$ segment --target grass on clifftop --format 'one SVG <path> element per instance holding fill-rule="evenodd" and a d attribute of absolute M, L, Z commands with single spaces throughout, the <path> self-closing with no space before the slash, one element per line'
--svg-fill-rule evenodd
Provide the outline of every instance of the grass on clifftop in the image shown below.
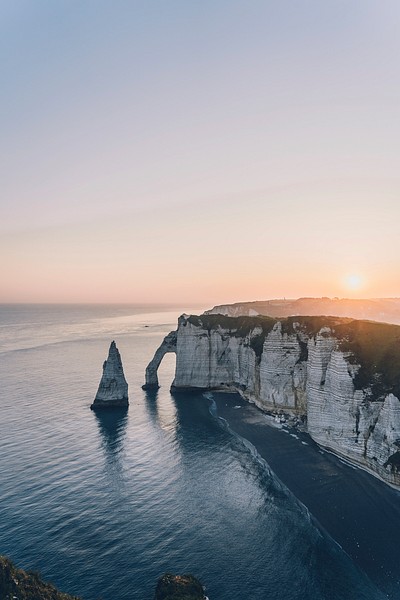
<path fill-rule="evenodd" d="M 282 325 L 282 332 L 289 334 L 303 333 L 308 337 L 313 337 L 324 327 L 329 327 L 339 342 L 339 349 L 351 353 L 348 359 L 350 363 L 362 365 L 355 377 L 354 382 L 356 389 L 371 388 L 371 399 L 378 399 L 391 391 L 400 399 L 400 326 L 391 324 L 342 317 L 322 316 L 293 316 L 279 319 L 265 316 L 251 316 L 230 317 L 222 315 L 207 315 L 195 316 L 191 315 L 188 320 L 194 325 L 209 330 L 216 330 L 220 327 L 227 330 L 236 337 L 246 337 L 257 327 L 261 327 L 263 333 L 253 336 L 250 340 L 250 344 L 259 359 L 262 353 L 265 338 L 279 320 Z M 305 352 L 302 359 L 306 358 Z"/>
<path fill-rule="evenodd" d="M 198 327 L 202 327 L 208 331 L 215 330 L 221 328 L 226 330 L 236 337 L 245 337 L 251 334 L 255 328 L 261 328 L 261 333 L 251 336 L 250 341 L 250 345 L 253 349 L 257 357 L 260 358 L 263 350 L 263 346 L 266 336 L 270 333 L 277 322 L 282 323 L 282 333 L 295 334 L 301 331 L 310 336 L 316 335 L 322 327 L 331 326 L 344 322 L 351 321 L 351 319 L 319 316 L 298 316 L 283 318 L 275 318 L 267 316 L 245 316 L 233 317 L 216 314 L 199 316 L 191 315 L 187 320 L 192 324 Z"/>
<path fill-rule="evenodd" d="M 228 330 L 238 337 L 244 337 L 250 333 L 255 327 L 261 327 L 265 333 L 269 333 L 277 321 L 278 320 L 271 317 L 261 316 L 250 317 L 246 316 L 233 317 L 222 315 L 213 315 L 203 315 L 199 316 L 193 315 L 189 316 L 188 321 L 192 324 L 208 330 L 215 330 L 220 327 Z"/>
<path fill-rule="evenodd" d="M 362 365 L 354 380 L 356 388 L 361 389 L 371 387 L 373 398 L 377 398 L 391 391 L 400 399 L 400 326 L 370 321 L 354 320 L 348 324 L 335 327 L 335 333 L 341 338 L 340 349 L 351 352 L 350 362 Z"/>
<path fill-rule="evenodd" d="M 294 316 L 283 318 L 275 318 L 267 316 L 243 316 L 233 317 L 216 314 L 207 315 L 190 315 L 187 320 L 192 324 L 198 327 L 202 327 L 207 330 L 216 330 L 220 327 L 229 331 L 234 335 L 238 337 L 244 337 L 257 327 L 261 328 L 264 334 L 268 334 L 277 322 L 281 322 L 283 333 L 291 334 L 296 333 L 299 329 L 310 336 L 312 336 L 319 332 L 322 327 L 334 327 L 339 324 L 350 323 L 352 319 L 338 317 L 322 316 Z"/>
<path fill-rule="evenodd" d="M 38 573 L 19 569 L 6 557 L 0 555 L 0 600 L 12 600 L 16 598 L 19 600 L 79 600 L 79 598 L 58 591 L 52 584 L 43 582 Z"/>
<path fill-rule="evenodd" d="M 390 392 L 400 398 L 400 326 L 372 321 L 332 317 L 290 317 L 282 321 L 288 323 L 297 321 L 303 326 L 308 335 L 315 335 L 323 327 L 329 327 L 339 342 L 339 349 L 350 354 L 347 360 L 352 364 L 359 364 L 360 368 L 354 378 L 355 389 L 371 388 L 371 400 L 381 399 Z"/>

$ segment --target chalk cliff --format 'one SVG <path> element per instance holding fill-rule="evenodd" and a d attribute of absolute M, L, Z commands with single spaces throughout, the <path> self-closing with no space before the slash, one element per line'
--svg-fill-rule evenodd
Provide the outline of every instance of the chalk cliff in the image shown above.
<path fill-rule="evenodd" d="M 179 319 L 177 331 L 167 336 L 146 371 L 146 387 L 158 386 L 157 368 L 165 352 L 176 352 L 176 374 L 172 386 L 174 390 L 205 389 L 237 391 L 264 410 L 290 413 L 306 420 L 308 432 L 315 441 L 368 469 L 393 485 L 400 485 L 400 326 L 332 317 L 291 317 L 279 320 L 269 317 L 230 317 L 210 314 L 199 316 L 184 315 Z"/>
<path fill-rule="evenodd" d="M 95 399 L 91 407 L 92 409 L 115 408 L 127 407 L 129 403 L 128 398 L 128 385 L 124 375 L 121 357 L 114 340 L 110 346 L 108 357 L 103 366 L 103 373 Z"/>

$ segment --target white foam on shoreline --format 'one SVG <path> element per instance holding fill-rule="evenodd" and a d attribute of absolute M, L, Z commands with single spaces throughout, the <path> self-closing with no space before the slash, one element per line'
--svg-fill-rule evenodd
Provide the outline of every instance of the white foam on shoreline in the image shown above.
<path fill-rule="evenodd" d="M 318 451 L 322 456 L 326 453 L 332 454 L 334 456 L 346 465 L 355 470 L 359 469 L 364 471 L 378 479 L 400 494 L 400 490 L 399 487 L 392 484 L 384 479 L 377 473 L 366 466 L 359 463 L 356 463 L 347 457 L 329 448 L 318 445 Z M 269 426 L 279 429 L 293 437 L 300 439 L 296 434 L 290 432 L 287 428 L 287 423 L 277 423 L 274 416 L 268 414 L 264 414 L 264 421 L 266 421 Z M 250 401 L 240 394 L 249 405 L 253 405 L 261 412 L 257 405 Z M 203 395 L 214 402 L 212 393 L 207 392 Z M 306 442 L 301 440 L 302 445 L 310 445 Z M 215 410 L 217 408 L 215 403 Z"/>

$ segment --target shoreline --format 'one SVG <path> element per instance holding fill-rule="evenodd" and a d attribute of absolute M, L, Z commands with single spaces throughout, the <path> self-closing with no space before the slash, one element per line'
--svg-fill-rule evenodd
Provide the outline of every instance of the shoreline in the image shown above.
<path fill-rule="evenodd" d="M 308 432 L 303 420 L 301 416 L 295 411 L 288 412 L 281 408 L 278 413 L 262 407 L 254 400 L 246 396 L 246 394 L 233 386 L 229 388 L 216 388 L 209 390 L 211 393 L 230 394 L 237 394 L 247 403 L 252 405 L 263 414 L 274 421 L 277 416 L 285 418 L 281 423 L 287 427 L 292 428 L 299 432 L 307 434 L 312 442 L 316 444 L 321 450 L 332 454 L 338 458 L 345 461 L 350 467 L 354 467 L 362 470 L 375 477 L 380 481 L 394 490 L 400 492 L 400 486 L 392 483 L 383 477 L 376 471 L 371 468 L 366 464 L 355 459 L 329 446 L 325 446 L 314 440 Z M 274 426 L 272 422 L 269 425 Z"/>
<path fill-rule="evenodd" d="M 400 493 L 400 487 L 387 481 L 376 472 L 371 469 L 366 465 L 354 460 L 343 454 L 327 446 L 325 447 L 321 445 L 314 441 L 320 449 L 334 456 L 347 464 L 352 468 L 361 470 L 374 477 L 387 486 L 396 491 Z"/>
<path fill-rule="evenodd" d="M 376 478 L 380 481 L 394 490 L 400 493 L 400 486 L 392 483 L 383 478 L 378 472 L 371 469 L 368 465 L 348 456 L 345 454 L 329 446 L 325 446 L 315 441 L 307 431 L 307 429 L 303 424 L 299 425 L 299 419 L 296 414 L 285 413 L 283 410 L 279 413 L 275 414 L 269 411 L 264 410 L 251 400 L 249 400 L 243 395 L 239 393 L 240 396 L 247 402 L 254 405 L 260 412 L 265 414 L 266 416 L 275 421 L 275 417 L 281 415 L 286 419 L 280 423 L 290 429 L 293 429 L 304 434 L 307 434 L 311 441 L 319 447 L 323 451 L 331 454 L 337 458 L 347 463 L 350 467 L 362 470 Z M 274 424 L 270 422 L 270 426 L 274 426 Z"/>
<path fill-rule="evenodd" d="M 252 444 L 274 473 L 286 486 L 336 542 L 382 591 L 395 600 L 400 599 L 400 565 L 397 558 L 400 529 L 400 492 L 359 465 L 350 463 L 346 458 L 320 446 L 305 432 L 287 423 L 274 423 L 274 417 L 265 413 L 236 393 L 209 392 L 216 405 L 216 418 L 223 418 L 233 432 Z"/>

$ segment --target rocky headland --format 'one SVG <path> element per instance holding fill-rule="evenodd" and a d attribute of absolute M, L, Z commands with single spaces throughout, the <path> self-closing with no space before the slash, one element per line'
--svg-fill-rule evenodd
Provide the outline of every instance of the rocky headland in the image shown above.
<path fill-rule="evenodd" d="M 129 404 L 128 395 L 128 384 L 125 378 L 120 354 L 116 346 L 115 341 L 112 341 L 109 350 L 108 358 L 103 365 L 103 371 L 101 379 L 95 399 L 90 408 L 94 410 L 101 409 L 127 408 Z"/>
<path fill-rule="evenodd" d="M 175 391 L 192 389 L 236 391 L 266 412 L 288 414 L 302 423 L 312 438 L 319 444 L 367 469 L 391 485 L 400 486 L 400 326 L 346 318 L 311 316 L 300 316 L 277 319 L 265 316 L 243 317 L 229 317 L 218 314 L 205 314 L 201 316 L 180 316 L 177 330 L 167 336 L 146 370 L 146 388 L 158 387 L 157 369 L 165 352 L 176 352 L 176 374 L 172 386 Z"/>
<path fill-rule="evenodd" d="M 227 316 L 253 316 L 262 315 L 277 318 L 299 315 L 308 316 L 330 315 L 358 319 L 365 319 L 396 324 L 400 324 L 400 298 L 351 299 L 347 298 L 311 297 L 305 297 L 296 299 L 275 299 L 260 301 L 245 302 L 223 305 L 216 305 L 204 314 L 221 314 Z"/>

